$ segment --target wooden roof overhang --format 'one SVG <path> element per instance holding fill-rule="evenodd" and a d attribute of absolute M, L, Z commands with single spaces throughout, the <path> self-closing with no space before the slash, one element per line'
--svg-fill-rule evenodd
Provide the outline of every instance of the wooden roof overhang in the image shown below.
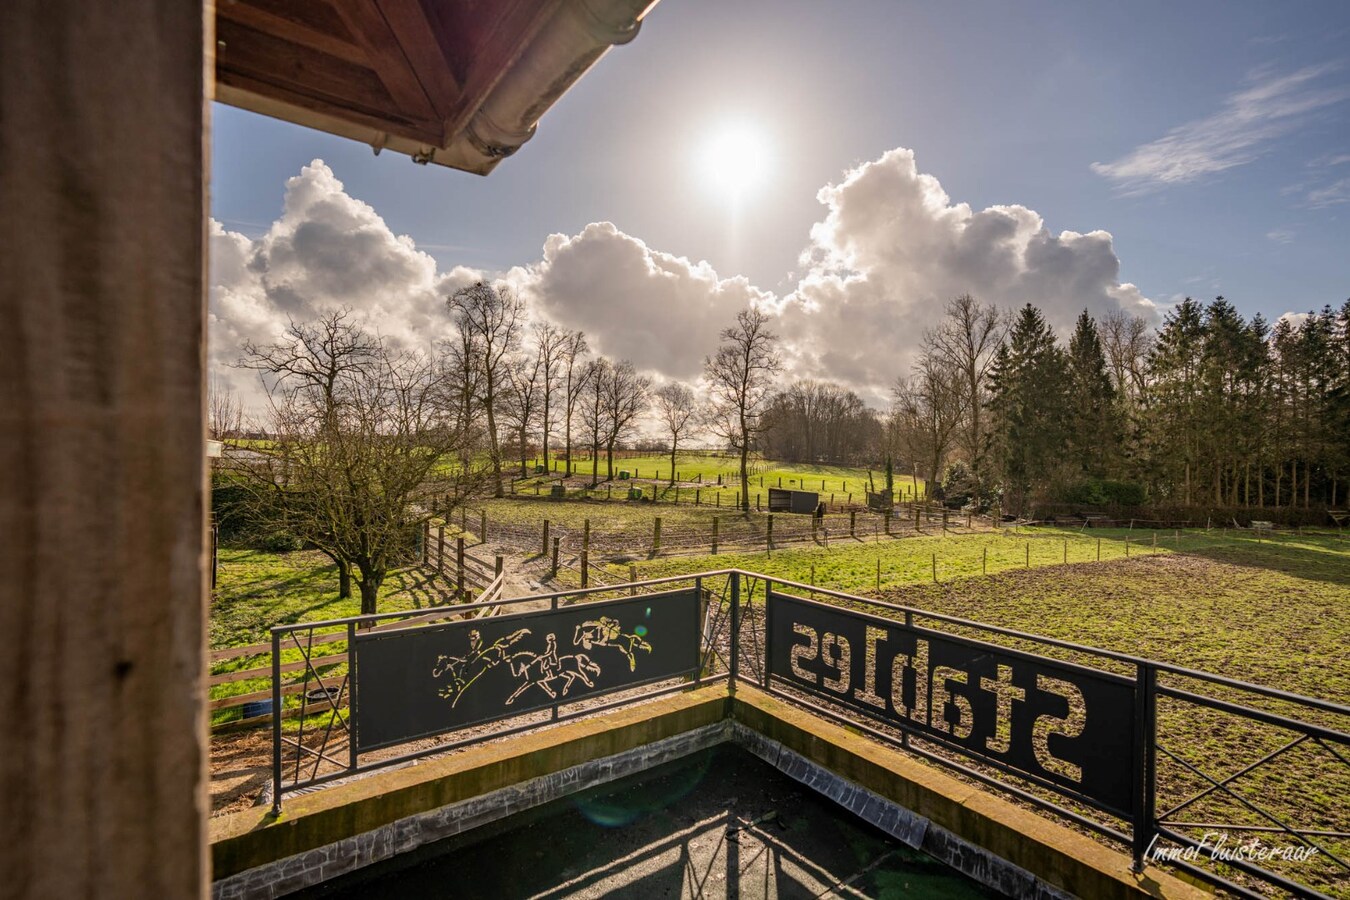
<path fill-rule="evenodd" d="M 385 148 L 410 155 L 416 163 L 435 163 L 483 175 L 530 139 L 542 114 L 611 47 L 635 38 L 643 17 L 656 0 L 216 0 L 216 99 L 228 104 L 367 143 L 378 152 Z"/>

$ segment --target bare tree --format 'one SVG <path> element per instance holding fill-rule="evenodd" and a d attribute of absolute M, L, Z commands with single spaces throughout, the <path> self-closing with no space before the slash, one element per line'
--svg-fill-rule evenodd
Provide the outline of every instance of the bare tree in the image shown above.
<path fill-rule="evenodd" d="M 578 384 L 582 386 L 578 400 L 582 417 L 582 434 L 589 439 L 593 472 L 590 486 L 594 488 L 599 483 L 599 454 L 609 429 L 608 423 L 607 384 L 610 379 L 612 367 L 608 360 L 601 358 L 585 362 Z"/>
<path fill-rule="evenodd" d="M 243 418 L 243 410 L 241 402 L 227 383 L 214 374 L 210 378 L 208 386 L 208 425 L 211 439 L 221 440 L 237 434 L 242 430 Z"/>
<path fill-rule="evenodd" d="M 379 344 L 353 323 L 350 309 L 342 308 L 327 313 L 311 324 L 290 321 L 282 341 L 261 347 L 247 340 L 237 367 L 257 371 L 268 393 L 270 413 L 267 427 L 313 435 L 336 426 L 342 400 L 354 390 L 354 385 L 378 366 Z M 351 562 L 338 551 L 335 540 L 320 532 L 319 523 L 310 520 L 309 540 L 333 560 L 339 571 L 339 598 L 351 597 Z M 274 460 L 283 466 L 277 478 L 265 472 L 264 485 L 286 485 L 289 480 L 290 454 L 282 454 Z M 265 520 L 267 503 L 287 499 L 281 494 L 254 492 L 255 508 Z M 247 457 L 243 475 L 258 475 L 255 458 Z M 284 503 L 278 504 L 281 518 L 288 514 Z"/>
<path fill-rule="evenodd" d="M 572 436 L 573 416 L 579 399 L 586 387 L 589 370 L 581 360 L 589 350 L 584 333 L 580 331 L 569 331 L 566 335 L 561 351 L 562 383 L 564 394 L 565 429 L 564 436 L 565 475 L 570 475 L 572 468 Z"/>
<path fill-rule="evenodd" d="M 1148 358 L 1152 343 L 1148 323 L 1143 319 L 1120 310 L 1112 310 L 1104 316 L 1099 329 L 1104 350 L 1106 354 L 1113 382 L 1119 395 L 1135 402 L 1141 402 L 1147 395 Z"/>
<path fill-rule="evenodd" d="M 545 323 L 535 327 L 534 343 L 535 353 L 540 365 L 541 457 L 546 470 L 549 465 L 549 451 L 553 425 L 554 396 L 560 385 L 560 379 L 565 368 L 568 340 L 571 332 L 565 331 L 550 323 Z"/>
<path fill-rule="evenodd" d="M 285 341 L 266 347 L 248 346 L 242 365 L 259 371 L 269 389 L 269 430 L 274 436 L 267 446 L 235 463 L 263 514 L 272 516 L 298 537 L 315 545 L 337 561 L 345 580 L 354 572 L 360 591 L 362 613 L 376 613 L 378 593 L 389 570 L 409 555 L 418 525 L 427 517 L 429 476 L 443 458 L 462 448 L 468 436 L 467 417 L 438 403 L 438 379 L 429 360 L 417 353 L 397 352 L 351 323 L 343 312 L 328 315 L 312 326 L 292 324 Z"/>
<path fill-rule="evenodd" d="M 473 398 L 486 417 L 490 459 L 495 480 L 494 496 L 501 497 L 504 493 L 501 480 L 502 460 L 497 419 L 501 393 L 509 387 L 508 369 L 512 358 L 521 345 L 520 323 L 524 313 L 523 303 L 508 284 L 490 285 L 483 281 L 456 292 L 446 303 L 457 325 L 466 360 L 478 377 L 473 380 L 474 391 Z"/>
<path fill-rule="evenodd" d="M 671 466 L 670 483 L 674 484 L 676 480 L 676 460 L 679 443 L 682 437 L 698 424 L 698 410 L 694 393 L 690 388 L 680 382 L 671 382 L 658 389 L 653 396 L 658 417 L 670 439 Z"/>
<path fill-rule="evenodd" d="M 528 467 L 529 430 L 534 420 L 537 409 L 541 404 L 544 391 L 543 360 L 538 354 L 527 357 L 516 357 L 506 369 L 510 390 L 503 395 L 506 416 L 517 436 L 518 443 L 521 479 L 529 476 Z"/>
<path fill-rule="evenodd" d="M 632 363 L 626 360 L 609 367 L 605 377 L 601 377 L 605 407 L 605 419 L 607 427 L 605 442 L 607 461 L 607 476 L 611 481 L 614 476 L 614 451 L 618 442 L 629 436 L 635 426 L 637 419 L 646 407 L 650 382 L 648 378 L 638 375 Z"/>
<path fill-rule="evenodd" d="M 897 441 L 913 463 L 923 462 L 929 484 L 940 483 L 945 461 L 961 423 L 967 418 L 965 386 L 960 373 L 951 373 L 930 353 L 924 353 L 915 365 L 911 378 L 898 378 L 892 389 L 892 418 Z"/>
<path fill-rule="evenodd" d="M 739 452 L 742 511 L 749 512 L 749 484 L 748 457 L 751 447 L 762 428 L 762 416 L 773 387 L 773 378 L 782 370 L 777 348 L 777 337 L 767 329 L 768 316 L 756 309 L 743 311 L 737 315 L 737 324 L 721 333 L 722 343 L 713 356 L 705 358 L 705 373 L 716 411 L 714 428 L 730 447 Z"/>
<path fill-rule="evenodd" d="M 950 371 L 962 395 L 963 421 L 958 424 L 959 445 L 973 472 L 981 473 L 986 440 L 986 429 L 982 414 L 986 399 L 988 377 L 995 353 L 1008 330 L 1005 318 L 996 306 L 981 304 L 968 293 L 954 299 L 947 304 L 943 320 L 938 327 L 924 334 L 924 353 L 933 358 L 923 366 L 935 363 Z"/>

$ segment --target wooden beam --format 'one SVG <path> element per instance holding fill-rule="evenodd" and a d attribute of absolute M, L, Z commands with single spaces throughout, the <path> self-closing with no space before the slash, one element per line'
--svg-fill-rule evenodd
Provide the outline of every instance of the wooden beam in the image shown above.
<path fill-rule="evenodd" d="M 462 88 L 451 69 L 449 61 L 436 37 L 434 27 L 418 0 L 377 0 L 380 9 L 428 97 L 437 117 L 444 121 L 450 117 L 461 98 Z"/>
<path fill-rule="evenodd" d="M 365 49 L 369 68 L 375 73 L 403 114 L 407 117 L 426 120 L 435 117 L 435 112 L 421 84 L 404 54 L 403 48 L 374 0 L 346 0 L 335 5 L 336 10 L 352 33 Z"/>
<path fill-rule="evenodd" d="M 496 26 L 480 48 L 474 48 L 460 100 L 445 124 L 445 145 L 449 145 L 466 127 L 496 85 L 524 51 L 547 21 L 555 15 L 562 6 L 562 0 L 540 0 L 540 2 L 517 2 L 499 19 Z"/>
<path fill-rule="evenodd" d="M 234 2 L 218 5 L 218 18 L 244 26 L 254 31 L 266 33 L 294 43 L 301 44 L 351 63 L 368 65 L 367 51 L 361 46 L 345 38 L 279 15 L 246 2 Z"/>
<path fill-rule="evenodd" d="M 214 17 L 210 4 L 167 0 L 4 0 L 0 8 L 0 241 L 5 258 L 0 297 L 7 346 L 0 356 L 0 627 L 7 646 L 0 658 L 0 864 L 7 897 L 207 897 L 204 682 L 206 569 L 205 358 L 208 67 Z"/>

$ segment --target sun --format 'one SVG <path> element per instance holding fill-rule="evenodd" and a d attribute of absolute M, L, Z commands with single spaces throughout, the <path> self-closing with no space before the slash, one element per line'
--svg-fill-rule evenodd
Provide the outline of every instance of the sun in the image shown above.
<path fill-rule="evenodd" d="M 768 141 L 764 134 L 753 125 L 745 122 L 735 122 L 724 125 L 705 140 L 701 154 L 701 165 L 705 181 L 717 192 L 735 199 L 747 194 L 767 181 L 771 161 Z"/>

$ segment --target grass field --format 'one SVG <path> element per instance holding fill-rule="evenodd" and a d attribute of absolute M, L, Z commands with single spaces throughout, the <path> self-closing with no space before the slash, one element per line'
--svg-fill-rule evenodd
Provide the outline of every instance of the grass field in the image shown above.
<path fill-rule="evenodd" d="M 682 501 L 692 502 L 694 489 L 700 490 L 708 504 L 721 492 L 723 506 L 733 505 L 735 493 L 740 490 L 738 461 L 731 457 L 680 453 L 676 465 L 677 485 L 671 486 L 671 465 L 669 456 L 656 454 L 615 459 L 615 481 L 607 489 L 604 479 L 608 471 L 603 454 L 599 460 L 574 459 L 574 473 L 568 481 L 569 495 L 581 495 L 593 472 L 598 471 L 601 482 L 599 489 L 586 491 L 585 496 L 622 498 L 627 487 L 642 487 L 650 497 L 654 487 L 660 491 L 659 499 L 669 501 L 678 487 Z M 819 492 L 826 501 L 833 495 L 836 502 L 843 503 L 851 496 L 852 502 L 863 504 L 868 486 L 868 470 L 859 468 L 771 462 L 759 459 L 750 461 L 750 491 L 761 493 L 766 502 L 768 489 L 776 487 Z M 532 459 L 527 463 L 528 477 L 521 479 L 518 461 L 507 461 L 503 474 L 514 476 L 513 487 L 517 494 L 547 491 L 549 486 L 562 476 L 562 460 L 550 458 L 548 475 L 536 476 L 533 471 L 540 460 Z M 922 498 L 925 485 L 923 480 L 897 474 L 895 478 L 896 500 L 913 499 L 916 493 Z M 871 474 L 876 489 L 884 488 L 884 472 L 875 469 Z M 621 473 L 626 471 L 630 477 L 622 480 Z"/>
<path fill-rule="evenodd" d="M 355 583 L 351 599 L 338 600 L 338 569 L 318 551 L 279 553 L 221 548 L 218 584 L 210 608 L 208 636 L 211 651 L 267 643 L 272 626 L 360 615 L 360 599 Z M 391 572 L 380 592 L 381 613 L 423 608 L 448 601 L 447 582 L 428 579 L 420 568 L 405 568 Z M 208 699 L 215 700 L 256 692 L 270 687 L 269 676 L 211 685 Z M 255 668 L 270 661 L 270 653 L 265 652 L 214 662 L 209 669 L 212 676 Z M 240 718 L 239 707 L 212 710 L 212 725 Z M 283 650 L 282 663 L 302 660 L 301 651 L 289 646 Z M 323 655 L 345 652 L 345 640 L 324 645 Z M 345 663 L 321 667 L 323 674 L 340 676 L 346 671 Z"/>
<path fill-rule="evenodd" d="M 871 541 L 833 540 L 829 549 L 817 546 L 766 552 L 643 559 L 633 563 L 640 579 L 735 567 L 1192 668 L 1339 703 L 1350 699 L 1350 668 L 1345 662 L 1350 636 L 1350 544 L 1342 535 L 1285 534 L 1259 541 L 1245 533 L 1157 532 L 1146 531 L 1035 529 Z M 315 552 L 278 555 L 224 549 L 218 596 L 212 608 L 212 648 L 258 642 L 272 624 L 356 614 L 357 600 L 336 601 L 336 572 Z M 1350 831 L 1350 769 L 1310 742 L 1233 782 L 1236 792 L 1287 819 L 1337 831 Z M 1164 698 L 1159 703 L 1159 739 L 1170 751 L 1217 778 L 1227 777 L 1288 742 L 1289 732 Z M 521 527 L 536 527 L 545 508 L 559 526 L 580 527 L 581 517 L 590 518 L 595 531 L 649 528 L 653 506 L 633 504 L 550 504 L 516 500 L 490 504 L 497 523 L 514 514 Z M 393 574 L 383 594 L 382 610 L 417 608 L 442 598 L 414 569 Z M 1164 756 L 1159 763 L 1160 804 L 1164 807 L 1204 790 L 1208 783 Z M 1218 791 L 1188 811 L 1200 821 L 1265 822 L 1242 803 Z M 1288 873 L 1335 896 L 1350 896 L 1326 861 Z M 266 688 L 264 678 L 214 686 L 213 699 Z M 705 509 L 665 507 L 669 520 L 698 525 L 711 517 Z M 213 674 L 258 665 L 266 655 L 215 665 Z M 609 567 L 612 581 L 627 580 L 629 563 Z M 1350 853 L 1349 841 L 1327 838 L 1331 852 Z M 237 716 L 237 710 L 219 710 L 217 722 Z M 342 675 L 340 663 L 324 674 Z"/>
<path fill-rule="evenodd" d="M 1032 529 L 1016 533 L 992 532 L 872 542 L 835 542 L 828 550 L 820 547 L 691 558 L 658 558 L 634 563 L 641 579 L 730 567 L 867 596 L 1197 668 L 1341 702 L 1350 697 L 1350 670 L 1343 658 L 1350 641 L 1350 542 L 1333 535 L 1306 536 L 1288 535 L 1262 541 L 1229 533 Z M 628 565 L 609 567 L 615 579 L 627 578 Z"/>

